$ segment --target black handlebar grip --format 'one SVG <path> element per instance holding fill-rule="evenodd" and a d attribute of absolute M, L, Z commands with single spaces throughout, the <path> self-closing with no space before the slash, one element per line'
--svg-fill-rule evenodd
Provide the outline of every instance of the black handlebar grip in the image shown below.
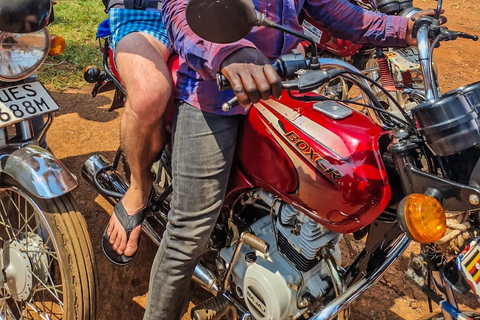
<path fill-rule="evenodd" d="M 223 74 L 219 73 L 217 73 L 217 85 L 220 91 L 225 91 L 223 90 L 231 89 L 231 86 L 228 80 Z"/>

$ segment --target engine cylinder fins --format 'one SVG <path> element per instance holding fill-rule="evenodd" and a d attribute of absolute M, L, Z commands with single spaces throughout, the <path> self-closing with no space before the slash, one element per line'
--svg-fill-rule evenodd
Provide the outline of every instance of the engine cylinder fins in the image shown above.
<path fill-rule="evenodd" d="M 192 320 L 220 320 L 223 316 L 228 315 L 228 319 L 236 319 L 236 309 L 234 305 L 223 296 L 219 296 L 217 297 L 213 297 L 201 303 L 195 307 L 191 311 L 191 316 Z"/>
<path fill-rule="evenodd" d="M 317 258 L 310 260 L 305 257 L 301 254 L 289 243 L 287 238 L 282 234 L 284 233 L 279 232 L 277 238 L 278 236 L 278 242 L 279 250 L 287 257 L 289 261 L 293 263 L 297 269 L 303 272 L 306 272 L 313 268 L 319 261 Z"/>
<path fill-rule="evenodd" d="M 244 232 L 241 236 L 242 241 L 251 248 L 261 252 L 264 256 L 268 252 L 269 248 L 269 244 L 257 237 L 252 234 Z"/>
<path fill-rule="evenodd" d="M 318 245 L 315 240 L 319 239 L 322 235 L 325 235 L 328 231 L 323 228 L 316 222 L 311 219 L 307 218 L 304 222 L 303 226 L 300 230 L 300 242 L 302 246 L 302 251 L 301 255 L 310 261 L 316 259 L 318 249 Z"/>

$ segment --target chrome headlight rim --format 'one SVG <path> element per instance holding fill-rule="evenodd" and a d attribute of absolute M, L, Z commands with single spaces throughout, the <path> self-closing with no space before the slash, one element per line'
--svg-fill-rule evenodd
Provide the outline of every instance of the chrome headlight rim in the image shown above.
<path fill-rule="evenodd" d="M 44 62 L 48 56 L 50 45 L 50 36 L 49 32 L 47 28 L 42 29 L 34 32 L 28 33 L 20 33 L 0 32 L 0 36 L 2 39 L 9 36 L 13 37 L 16 39 L 18 39 L 36 34 L 43 37 L 44 41 L 44 48 L 40 51 L 42 51 L 42 55 L 37 61 L 27 68 L 21 72 L 16 74 L 10 75 L 4 75 L 0 69 L 0 81 L 9 82 L 14 82 L 22 80 L 29 77 L 38 70 L 38 69 Z M 0 43 L 0 55 L 2 50 L 8 51 L 8 48 L 2 48 L 2 43 Z"/>

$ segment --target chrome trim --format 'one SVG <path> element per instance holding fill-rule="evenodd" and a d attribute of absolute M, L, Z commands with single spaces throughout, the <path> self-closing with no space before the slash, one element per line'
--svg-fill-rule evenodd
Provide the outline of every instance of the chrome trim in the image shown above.
<path fill-rule="evenodd" d="M 142 229 L 149 238 L 158 246 L 160 245 L 161 241 L 161 237 L 155 230 L 147 220 L 144 220 L 142 223 Z"/>
<path fill-rule="evenodd" d="M 110 162 L 101 155 L 99 154 L 95 154 L 86 160 L 82 167 L 81 172 L 83 178 L 94 187 L 96 186 L 93 183 L 95 174 L 98 170 L 106 168 L 110 166 L 111 166 Z"/>
<path fill-rule="evenodd" d="M 39 134 L 37 139 L 39 140 L 37 141 L 42 141 L 53 122 L 54 115 L 53 113 L 49 113 L 47 119 L 47 120 L 42 130 Z"/>
<path fill-rule="evenodd" d="M 335 294 L 338 297 L 345 292 L 346 288 L 344 280 L 341 275 L 336 261 L 328 247 L 323 247 L 321 251 L 322 257 L 325 261 L 326 265 L 333 283 Z M 349 313 L 350 309 L 346 306 L 338 315 L 337 320 L 349 320 Z"/>
<path fill-rule="evenodd" d="M 78 185 L 75 176 L 59 161 L 49 152 L 38 146 L 32 145 L 28 145 L 17 149 L 5 148 L 0 155 L 0 174 L 6 174 L 14 179 L 30 193 L 36 197 L 44 199 L 49 199 L 61 196 L 71 191 Z"/>
<path fill-rule="evenodd" d="M 418 45 L 419 58 L 422 72 L 423 76 L 423 80 L 426 92 L 426 97 L 429 101 L 438 97 L 438 91 L 431 67 L 431 63 L 429 55 L 430 44 L 428 35 L 429 31 L 429 27 L 425 25 L 419 28 L 417 37 L 418 39 Z"/>
<path fill-rule="evenodd" d="M 26 141 L 32 139 L 34 136 L 34 132 L 33 125 L 31 119 L 26 119 L 28 120 L 21 121 L 19 124 L 20 132 L 21 130 L 22 139 Z"/>
<path fill-rule="evenodd" d="M 368 274 L 346 289 L 344 293 L 334 299 L 329 303 L 319 312 L 309 320 L 328 320 L 332 319 L 337 315 L 364 292 L 371 287 L 394 261 L 403 253 L 410 243 L 410 239 L 405 235 L 403 235 L 386 256 L 385 261 L 376 269 L 372 273 Z"/>
<path fill-rule="evenodd" d="M 220 289 L 217 284 L 217 279 L 210 270 L 205 267 L 201 264 L 199 262 L 195 268 L 192 279 L 203 288 L 209 292 L 216 296 L 220 291 Z"/>
<path fill-rule="evenodd" d="M 441 296 L 445 298 L 452 306 L 458 309 L 458 306 L 455 297 L 454 297 L 452 289 L 449 284 L 445 282 L 443 274 L 439 271 L 432 271 L 431 274 L 434 281 L 433 281 L 435 285 L 437 293 Z M 441 307 L 441 311 L 444 318 L 444 320 L 454 320 L 454 318 L 446 311 L 442 308 Z"/>

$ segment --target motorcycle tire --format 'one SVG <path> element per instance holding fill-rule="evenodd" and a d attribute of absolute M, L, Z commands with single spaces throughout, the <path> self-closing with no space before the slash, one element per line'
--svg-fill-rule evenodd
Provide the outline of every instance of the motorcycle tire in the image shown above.
<path fill-rule="evenodd" d="M 8 320 L 29 319 L 96 320 L 97 276 L 93 250 L 85 221 L 71 195 L 67 194 L 53 199 L 39 199 L 18 187 L 9 185 L 0 185 L 0 264 L 3 272 L 0 276 L 0 311 L 2 318 Z"/>

